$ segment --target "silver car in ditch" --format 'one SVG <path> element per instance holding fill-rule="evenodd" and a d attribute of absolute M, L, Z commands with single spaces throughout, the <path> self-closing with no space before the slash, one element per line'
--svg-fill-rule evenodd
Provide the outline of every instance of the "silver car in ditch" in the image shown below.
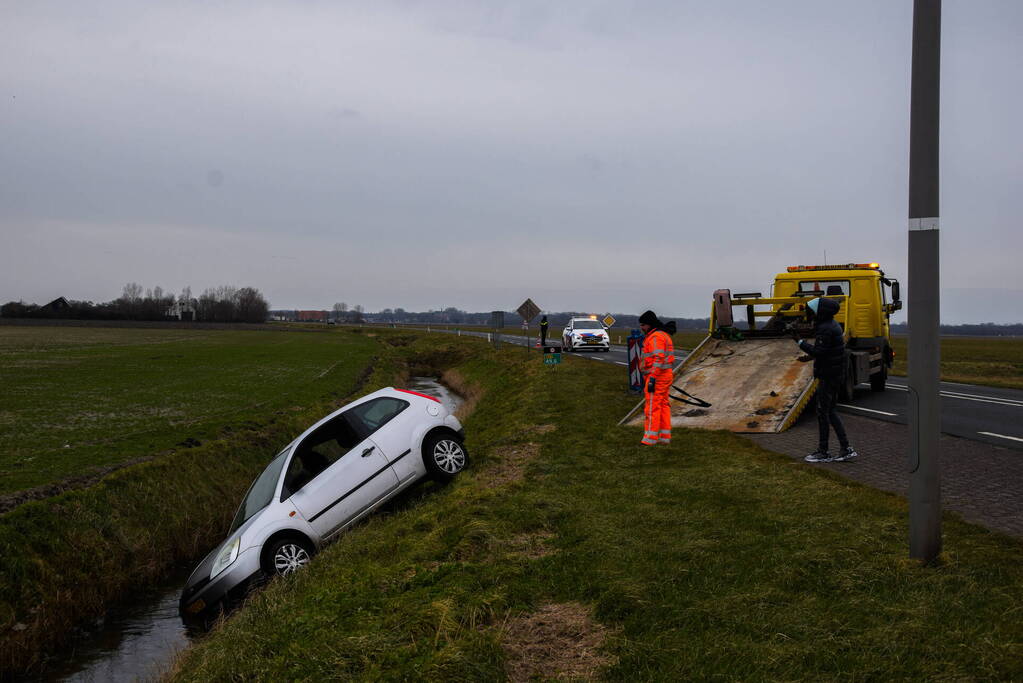
<path fill-rule="evenodd" d="M 252 483 L 238 510 L 226 539 L 202 560 L 187 580 L 178 605 L 184 623 L 200 628 L 210 623 L 224 608 L 241 599 L 252 585 L 270 576 L 288 574 L 309 562 L 312 555 L 338 534 L 426 475 L 442 481 L 451 479 L 466 467 L 468 459 L 461 423 L 435 398 L 412 390 L 384 388 L 347 405 L 320 420 L 283 449 Z"/>

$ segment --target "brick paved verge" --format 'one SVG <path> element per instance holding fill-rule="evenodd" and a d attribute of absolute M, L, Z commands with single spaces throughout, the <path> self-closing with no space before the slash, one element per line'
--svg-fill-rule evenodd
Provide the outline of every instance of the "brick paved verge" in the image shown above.
<path fill-rule="evenodd" d="M 1023 452 L 942 434 L 940 440 L 942 508 L 956 512 L 966 520 L 1023 539 Z M 861 456 L 851 461 L 804 466 L 822 467 L 861 483 L 906 497 L 910 480 L 906 465 L 909 442 L 907 426 L 843 413 L 841 416 L 852 444 Z M 813 410 L 809 409 L 792 428 L 782 434 L 749 434 L 745 436 L 767 449 L 800 459 L 817 447 L 817 423 Z M 838 446 L 832 433 L 831 452 L 837 452 Z"/>

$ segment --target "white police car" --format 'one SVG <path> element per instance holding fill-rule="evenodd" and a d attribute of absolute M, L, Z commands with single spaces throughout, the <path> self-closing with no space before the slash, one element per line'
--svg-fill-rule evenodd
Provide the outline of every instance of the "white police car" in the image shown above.
<path fill-rule="evenodd" d="M 592 349 L 606 352 L 610 351 L 610 339 L 606 329 L 597 319 L 589 317 L 576 317 L 570 319 L 563 331 L 562 343 L 564 352 L 571 352 L 583 349 Z"/>

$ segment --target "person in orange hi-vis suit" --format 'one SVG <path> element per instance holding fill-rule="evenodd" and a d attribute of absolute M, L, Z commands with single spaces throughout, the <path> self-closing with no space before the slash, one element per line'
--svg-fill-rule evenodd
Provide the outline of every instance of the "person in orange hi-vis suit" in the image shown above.
<path fill-rule="evenodd" d="M 670 322 L 666 325 L 661 322 L 653 311 L 648 310 L 639 317 L 640 327 L 645 336 L 643 342 L 641 360 L 641 369 L 644 375 L 644 433 L 641 443 L 645 445 L 671 444 L 671 414 L 669 398 L 669 390 L 673 381 L 674 354 L 671 335 L 675 332 L 675 322 Z"/>

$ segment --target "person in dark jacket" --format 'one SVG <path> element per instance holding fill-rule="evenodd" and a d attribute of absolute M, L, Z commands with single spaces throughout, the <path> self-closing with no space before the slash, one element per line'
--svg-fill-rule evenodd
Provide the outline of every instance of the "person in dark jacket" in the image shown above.
<path fill-rule="evenodd" d="M 833 318 L 841 306 L 836 300 L 819 297 L 808 302 L 808 308 L 816 320 L 815 340 L 813 345 L 795 335 L 798 346 L 814 361 L 813 372 L 818 381 L 816 408 L 819 428 L 819 444 L 817 450 L 804 458 L 805 462 L 817 463 L 850 460 L 858 455 L 850 445 L 842 422 L 836 411 L 839 390 L 845 378 L 846 366 L 844 335 L 842 328 Z M 832 457 L 829 453 L 829 426 L 833 428 L 839 441 L 839 455 Z"/>
<path fill-rule="evenodd" d="M 545 348 L 547 338 L 549 323 L 548 318 L 546 314 L 544 314 L 541 319 L 540 324 L 540 328 L 541 346 Z"/>

